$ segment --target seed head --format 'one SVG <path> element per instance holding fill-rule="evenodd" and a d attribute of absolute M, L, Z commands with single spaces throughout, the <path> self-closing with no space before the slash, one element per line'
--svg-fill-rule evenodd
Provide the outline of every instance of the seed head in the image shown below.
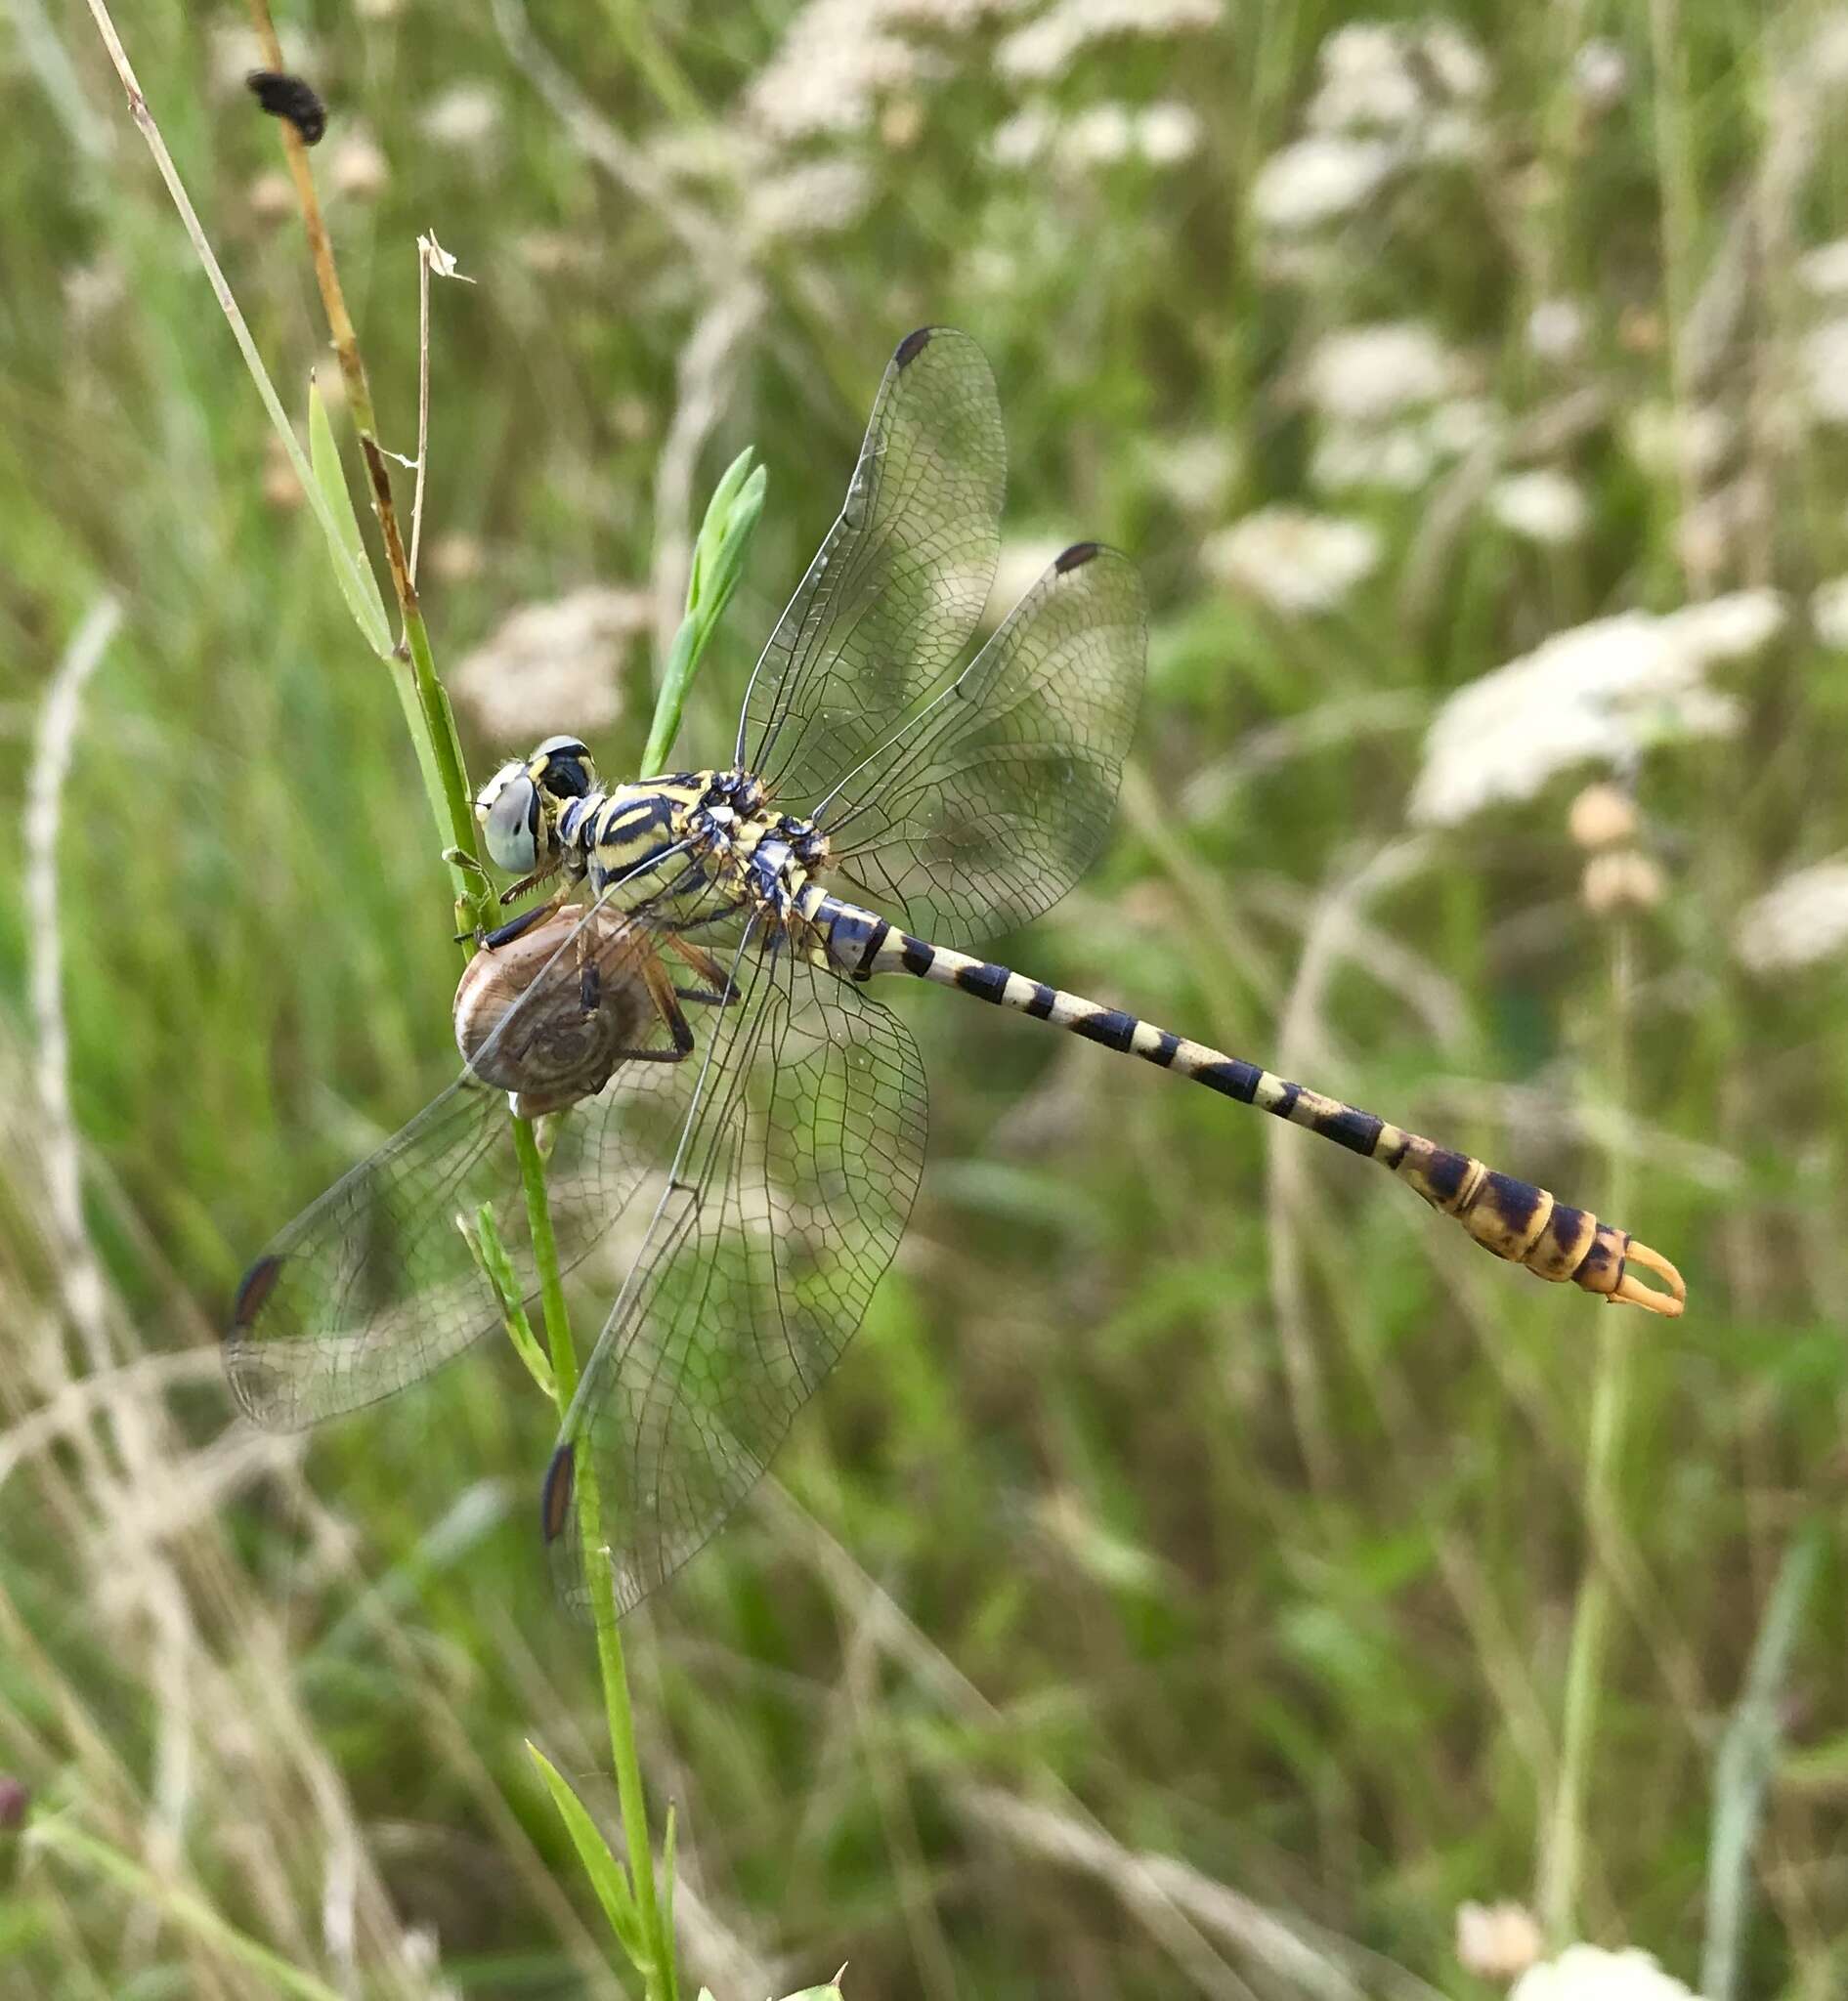
<path fill-rule="evenodd" d="M 1661 900 L 1665 886 L 1660 867 L 1640 849 L 1626 846 L 1595 854 L 1587 861 L 1582 881 L 1582 896 L 1587 909 L 1598 917 L 1655 908 Z"/>
<path fill-rule="evenodd" d="M 1638 816 L 1630 793 L 1607 781 L 1585 787 L 1573 799 L 1569 813 L 1569 829 L 1572 841 L 1582 849 L 1595 852 L 1632 841 L 1637 831 Z"/>
<path fill-rule="evenodd" d="M 286 174 L 279 170 L 272 169 L 259 174 L 250 183 L 245 198 L 253 220 L 267 228 L 285 221 L 295 209 L 296 201 L 293 186 Z"/>
<path fill-rule="evenodd" d="M 1490 1905 L 1467 1901 L 1457 1909 L 1455 1954 L 1465 1971 L 1486 1981 L 1504 1985 L 1524 1974 L 1539 1958 L 1543 1942 L 1537 1921 L 1525 1906 L 1509 1900 Z"/>

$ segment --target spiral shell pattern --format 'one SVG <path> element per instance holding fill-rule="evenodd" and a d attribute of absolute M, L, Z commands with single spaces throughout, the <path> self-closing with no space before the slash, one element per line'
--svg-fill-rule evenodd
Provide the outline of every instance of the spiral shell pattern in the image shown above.
<path fill-rule="evenodd" d="M 453 1018 L 458 1050 L 475 1077 L 513 1095 L 515 1113 L 525 1118 L 559 1110 L 603 1089 L 621 1059 L 645 1043 L 656 1010 L 633 956 L 633 937 L 618 916 L 592 915 L 583 940 L 573 941 L 584 914 L 568 908 L 503 944 L 481 950 L 465 970 L 455 993 Z M 594 968 L 587 998 L 585 968 Z"/>

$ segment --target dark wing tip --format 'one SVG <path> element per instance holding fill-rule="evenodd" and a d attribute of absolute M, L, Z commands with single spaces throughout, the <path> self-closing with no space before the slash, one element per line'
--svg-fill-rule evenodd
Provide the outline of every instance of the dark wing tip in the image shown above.
<path fill-rule="evenodd" d="M 574 1445 L 568 1441 L 557 1447 L 547 1468 L 541 1494 L 541 1525 L 543 1540 L 548 1545 L 556 1541 L 570 1520 L 574 1482 Z"/>
<path fill-rule="evenodd" d="M 240 1280 L 235 1299 L 226 1338 L 236 1338 L 247 1331 L 267 1301 L 280 1274 L 282 1260 L 275 1255 L 266 1255 L 255 1261 Z"/>
<path fill-rule="evenodd" d="M 900 369 L 909 365 L 927 346 L 937 329 L 932 326 L 924 326 L 912 331 L 899 343 L 893 358 L 893 364 Z"/>
<path fill-rule="evenodd" d="M 1090 562 L 1102 552 L 1103 545 L 1096 541 L 1082 541 L 1069 546 L 1056 557 L 1053 568 L 1059 574 L 1066 574 L 1077 569 Z"/>

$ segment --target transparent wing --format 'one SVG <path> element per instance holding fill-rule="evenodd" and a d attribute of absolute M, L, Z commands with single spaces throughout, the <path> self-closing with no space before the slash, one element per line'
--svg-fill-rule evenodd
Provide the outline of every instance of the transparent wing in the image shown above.
<path fill-rule="evenodd" d="M 529 1301 L 537 1290 L 505 1092 L 467 1071 L 418 1116 L 318 1199 L 274 1240 L 244 1277 L 224 1346 L 230 1384 L 243 1412 L 266 1428 L 291 1430 L 378 1400 L 418 1381 L 499 1325 L 498 1305 L 457 1227 L 488 1202 Z M 552 1120 L 547 1182 L 562 1266 L 579 1265 L 617 1224 L 652 1168 L 670 1159 L 693 1095 L 698 1057 L 686 1061 L 625 1061 L 600 1092 Z M 547 962 L 576 993 L 580 977 L 572 947 L 581 925 L 598 922 L 614 935 L 596 951 L 607 1005 L 621 1000 L 637 956 L 655 945 L 647 929 L 592 910 Z M 505 1019 L 477 1062 L 518 1041 L 545 993 L 543 974 Z M 651 1043 L 669 1046 L 657 1015 Z"/>
<path fill-rule="evenodd" d="M 703 1546 L 763 1471 L 795 1417 L 843 1351 L 897 1246 L 920 1183 L 927 1103 L 922 1061 L 904 1025 L 862 991 L 784 956 L 755 962 L 744 1005 L 727 1021 L 645 1244 L 593 1356 L 547 1482 L 545 1522 L 566 1603 L 587 1615 L 579 1469 L 593 1466 L 600 1512 L 596 1538 L 614 1566 L 617 1611 L 628 1610 Z"/>
<path fill-rule="evenodd" d="M 1018 927 L 1054 904 L 1089 866 L 1106 837 L 1138 711 L 1146 649 L 1146 601 L 1135 567 L 1116 550 L 1085 542 L 1063 552 L 949 689 L 842 786 L 822 815 L 839 878 L 916 933 L 956 948 Z"/>
<path fill-rule="evenodd" d="M 986 360 L 971 339 L 950 329 L 927 327 L 902 341 L 885 372 L 842 510 L 764 650 L 748 690 L 739 734 L 739 761 L 766 781 L 784 811 L 802 811 L 865 758 L 947 671 L 967 641 L 987 598 L 998 557 L 1005 448 L 998 398 Z"/>

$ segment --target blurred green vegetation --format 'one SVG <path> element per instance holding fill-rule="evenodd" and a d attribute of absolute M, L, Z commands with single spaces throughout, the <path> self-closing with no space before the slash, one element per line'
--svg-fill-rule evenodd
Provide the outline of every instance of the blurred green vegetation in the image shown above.
<path fill-rule="evenodd" d="M 1062 39 L 1054 5 L 320 5 L 279 24 L 333 111 L 314 157 L 388 443 L 414 449 L 416 236 L 433 228 L 474 285 L 438 284 L 434 302 L 424 593 L 451 670 L 519 609 L 592 585 L 652 593 L 622 643 L 581 652 L 607 772 L 638 761 L 680 573 L 710 482 L 746 444 L 770 470 L 752 564 L 689 709 L 689 756 L 729 746 L 729 715 L 766 630 L 837 506 L 886 354 L 925 320 L 967 327 L 989 354 L 1008 419 L 1010 534 L 1030 548 L 1106 537 L 1141 565 L 1156 609 L 1147 702 L 1118 837 L 1087 883 L 1029 934 L 996 947 L 1048 978 L 1271 1064 L 1580 1200 L 1666 1251 L 1692 1291 L 1680 1324 L 1641 1322 L 1611 1517 L 1601 1525 L 1614 1602 L 1583 1818 L 1581 1934 L 1698 1975 L 1716 1749 L 1785 1553 L 1811 1527 L 1824 1562 L 1790 1650 L 1737 1992 L 1822 1998 L 1848 1982 L 1841 1419 L 1848 1051 L 1842 958 L 1752 969 L 1735 942 L 1754 899 L 1848 846 L 1848 679 L 1814 589 L 1848 567 L 1827 270 L 1805 259 L 1848 226 L 1841 15 L 1821 6 L 1453 9 L 1480 75 L 1407 11 L 1399 44 L 1421 94 L 1397 127 L 1385 96 L 1356 143 L 1387 146 L 1366 198 L 1312 231 L 1266 231 L 1253 213 L 1279 154 L 1363 47 L 1315 0 L 1226 10 L 1151 0 L 1139 32 Z M 777 1466 L 779 1482 L 631 1627 L 655 1795 L 679 1802 L 686 1956 L 725 2001 L 848 1971 L 847 1994 L 1489 1994 L 1458 1967 L 1456 1907 L 1532 1896 L 1557 1776 L 1574 1598 L 1590 1566 L 1586 1436 L 1618 1315 L 1488 1263 L 1379 1174 L 1200 1092 L 939 992 L 898 994 L 933 1086 L 923 1200 L 854 1350 Z M 585 1893 L 521 1744 L 528 1735 L 597 1804 L 592 1655 L 552 1610 L 533 1520 L 549 1417 L 511 1356 L 486 1350 L 303 1457 L 230 1427 L 209 1346 L 242 1264 L 282 1221 L 446 1082 L 455 966 L 445 877 L 385 671 L 365 654 L 88 23 L 20 0 L 1 51 L 15 129 L 0 172 L 0 762 L 25 799 L 42 698 L 86 610 L 112 594 L 124 617 L 82 707 L 56 859 L 71 1101 L 101 1301 L 75 1284 L 56 1135 L 39 1109 L 21 842 L 0 842 L 0 1767 L 348 1992 L 606 1994 Z M 1633 771 L 1656 884 L 1616 915 L 1588 909 L 1566 809 L 1591 769 L 1406 842 L 1422 730 L 1447 693 L 1569 625 L 1739 589 L 1777 589 L 1785 617 L 1770 646 L 1719 671 L 1735 726 Z M 121 22 L 155 113 L 274 374 L 304 413 L 330 361 L 274 129 L 242 93 L 242 15 L 168 4 Z M 0 1991 L 36 1996 L 264 1993 L 205 1950 L 45 1857 L 0 1854 Z M 1329 493 L 1316 345 L 1338 329 L 1414 319 L 1458 361 L 1486 454 Z M 1223 532 L 1279 502 L 1363 525 L 1377 559 L 1325 612 L 1293 617 L 1228 579 Z M 1536 541 L 1497 519 L 1481 489 L 1515 465 L 1573 483 L 1583 532 Z M 477 772 L 572 712 L 507 740 L 459 692 Z M 1225 1886 L 1309 1941 L 1291 1962 Z M 111 1342 L 118 1397 L 72 1387 Z M 1536 308 L 1573 309 L 1569 341 L 1542 338 Z"/>

